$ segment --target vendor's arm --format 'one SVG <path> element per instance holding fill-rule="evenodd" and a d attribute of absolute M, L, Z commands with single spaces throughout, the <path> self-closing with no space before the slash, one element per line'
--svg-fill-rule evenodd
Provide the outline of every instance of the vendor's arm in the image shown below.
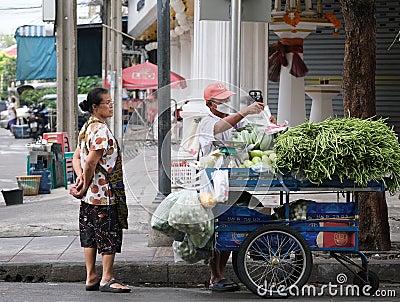
<path fill-rule="evenodd" d="M 252 103 L 252 104 L 236 113 L 228 115 L 219 121 L 215 123 L 214 128 L 214 134 L 217 134 L 225 131 L 231 128 L 241 121 L 244 118 L 248 115 L 255 114 L 259 114 L 264 108 L 264 104 L 257 102 Z"/>

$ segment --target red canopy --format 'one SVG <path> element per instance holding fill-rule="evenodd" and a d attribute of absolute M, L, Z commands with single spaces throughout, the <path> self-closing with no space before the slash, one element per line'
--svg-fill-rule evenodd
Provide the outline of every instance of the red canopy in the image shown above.
<path fill-rule="evenodd" d="M 158 89 L 158 66 L 149 62 L 144 63 L 140 64 L 126 68 L 122 70 L 122 80 L 123 88 L 132 89 L 138 89 L 142 90 L 149 89 Z M 171 71 L 170 76 L 171 88 L 179 88 L 184 89 L 186 86 L 185 78 Z"/>

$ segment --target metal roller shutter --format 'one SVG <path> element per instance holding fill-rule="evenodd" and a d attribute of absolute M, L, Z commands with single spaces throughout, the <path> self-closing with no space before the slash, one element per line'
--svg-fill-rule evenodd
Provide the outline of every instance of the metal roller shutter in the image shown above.
<path fill-rule="evenodd" d="M 400 1 L 390 1 L 376 0 L 377 40 L 377 51 L 376 58 L 377 62 L 376 77 L 376 105 L 377 115 L 388 118 L 388 124 L 393 125 L 397 134 L 400 134 L 400 43 L 398 40 L 389 51 L 388 46 L 390 46 L 400 29 Z M 332 28 L 319 28 L 316 33 L 311 33 L 304 41 L 304 60 L 309 70 L 305 80 L 305 84 L 318 84 L 320 78 L 330 79 L 330 83 L 340 84 L 342 80 L 342 76 L 344 49 L 344 30 L 342 24 L 341 31 L 341 35 L 337 37 L 332 36 Z M 279 84 L 278 83 L 269 82 L 268 96 L 272 113 L 276 115 L 278 98 Z M 343 23 L 339 0 L 323 0 L 324 12 L 333 11 L 339 20 Z M 338 94 L 333 100 L 334 115 L 343 116 L 343 103 L 342 94 Z M 309 116 L 311 105 L 311 100 L 306 95 L 306 105 L 307 119 Z M 270 44 L 278 40 L 277 36 L 272 32 L 270 32 Z"/>

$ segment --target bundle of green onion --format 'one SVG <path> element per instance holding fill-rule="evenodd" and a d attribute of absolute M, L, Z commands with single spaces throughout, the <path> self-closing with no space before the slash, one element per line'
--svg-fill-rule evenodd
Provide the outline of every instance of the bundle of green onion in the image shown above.
<path fill-rule="evenodd" d="M 350 179 L 362 186 L 366 186 L 369 180 L 383 180 L 387 189 L 393 194 L 400 189 L 400 147 L 397 136 L 392 128 L 388 127 L 382 118 L 376 121 L 369 119 L 364 120 L 356 118 L 338 118 L 334 119 L 330 118 L 320 123 L 312 123 L 306 122 L 298 126 L 293 127 L 276 137 L 274 146 L 277 157 L 276 164 L 280 171 L 288 170 L 302 175 L 313 182 L 319 183 L 336 175 L 341 180 Z"/>

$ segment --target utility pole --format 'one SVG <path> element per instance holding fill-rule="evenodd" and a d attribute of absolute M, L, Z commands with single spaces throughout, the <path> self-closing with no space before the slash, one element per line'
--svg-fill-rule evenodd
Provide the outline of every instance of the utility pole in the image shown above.
<path fill-rule="evenodd" d="M 123 135 L 122 126 L 123 128 L 122 121 L 122 35 L 118 32 L 122 32 L 122 0 L 113 0 L 111 8 L 111 27 L 114 29 L 111 34 L 111 42 L 113 46 L 112 58 L 113 64 L 114 79 L 115 83 L 112 97 L 114 101 L 114 136 L 122 146 L 122 139 Z"/>
<path fill-rule="evenodd" d="M 110 127 L 113 131 L 114 136 L 121 145 L 122 143 L 122 38 L 120 33 L 122 32 L 122 4 L 121 0 L 103 0 L 103 24 L 107 26 L 103 26 L 103 55 L 102 59 L 103 69 L 103 79 L 109 76 L 110 94 L 114 102 L 114 116 L 109 120 Z"/>
<path fill-rule="evenodd" d="M 158 43 L 157 52 L 158 76 L 158 89 L 157 93 L 158 107 L 158 192 L 155 202 L 161 202 L 163 198 L 171 193 L 171 183 L 170 179 L 171 171 L 171 135 L 170 131 L 171 127 L 171 107 L 170 103 L 171 98 L 170 83 L 170 0 L 157 0 L 157 39 Z"/>
<path fill-rule="evenodd" d="M 231 38 L 231 85 L 233 85 L 233 91 L 237 94 L 232 97 L 232 104 L 235 110 L 240 111 L 240 82 L 241 48 L 241 27 L 242 5 L 242 0 L 231 0 L 231 15 L 232 13 L 231 30 L 232 33 Z"/>
<path fill-rule="evenodd" d="M 67 132 L 70 142 L 70 147 L 75 148 L 77 140 L 77 126 L 78 122 L 77 113 L 77 76 L 78 72 L 77 55 L 77 1 L 73 0 L 67 1 L 57 0 L 56 27 L 57 78 L 57 98 L 58 102 L 57 119 L 57 131 L 63 132 Z"/>

